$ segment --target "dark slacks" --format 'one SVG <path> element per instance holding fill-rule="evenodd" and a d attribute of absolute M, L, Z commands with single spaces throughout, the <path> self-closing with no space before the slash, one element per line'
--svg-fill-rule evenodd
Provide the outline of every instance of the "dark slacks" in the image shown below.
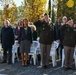
<path fill-rule="evenodd" d="M 18 55 L 18 58 L 21 59 L 20 47 L 19 46 L 17 51 Z"/>
<path fill-rule="evenodd" d="M 64 46 L 64 50 L 65 58 L 65 67 L 71 67 L 73 65 L 73 61 L 74 49 L 73 47 Z"/>
<path fill-rule="evenodd" d="M 48 66 L 49 64 L 49 58 L 51 45 L 40 44 L 41 50 L 41 56 L 42 66 Z"/>
<path fill-rule="evenodd" d="M 4 52 L 3 50 L 3 59 L 6 63 L 8 60 L 8 63 L 12 63 L 12 48 L 3 48 Z"/>
<path fill-rule="evenodd" d="M 62 52 L 63 46 L 64 45 L 60 44 L 56 51 L 57 51 L 57 55 L 59 59 L 59 55 L 60 53 L 60 58 L 62 62 Z"/>

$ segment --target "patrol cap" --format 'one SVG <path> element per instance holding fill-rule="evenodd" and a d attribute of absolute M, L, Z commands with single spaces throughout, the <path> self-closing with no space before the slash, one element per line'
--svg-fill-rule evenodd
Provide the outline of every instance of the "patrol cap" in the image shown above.
<path fill-rule="evenodd" d="M 49 14 L 45 13 L 44 16 L 48 15 Z"/>
<path fill-rule="evenodd" d="M 63 16 L 62 20 L 67 19 L 67 17 L 65 16 Z"/>

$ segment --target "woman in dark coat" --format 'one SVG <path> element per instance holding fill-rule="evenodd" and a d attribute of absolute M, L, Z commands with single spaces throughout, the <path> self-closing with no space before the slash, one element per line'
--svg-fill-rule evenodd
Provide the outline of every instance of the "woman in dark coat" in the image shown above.
<path fill-rule="evenodd" d="M 27 65 L 28 59 L 28 54 L 30 51 L 30 47 L 32 43 L 32 34 L 31 29 L 32 28 L 28 27 L 28 20 L 27 19 L 23 19 L 23 27 L 20 28 L 19 41 L 21 54 L 22 62 L 22 66 L 23 66 Z M 26 55 L 23 54 L 27 53 L 26 54 Z M 25 60 L 25 58 L 26 58 L 26 59 Z"/>

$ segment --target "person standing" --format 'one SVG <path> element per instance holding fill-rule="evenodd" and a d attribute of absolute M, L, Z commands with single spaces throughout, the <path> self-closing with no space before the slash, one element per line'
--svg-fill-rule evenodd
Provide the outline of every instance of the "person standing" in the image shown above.
<path fill-rule="evenodd" d="M 6 63 L 8 60 L 8 64 L 11 64 L 12 62 L 12 46 L 14 43 L 14 36 L 13 29 L 9 26 L 9 22 L 6 20 L 5 22 L 4 20 L 4 25 L 1 31 L 1 42 L 3 50 L 3 59 L 2 63 Z"/>
<path fill-rule="evenodd" d="M 62 53 L 63 47 L 62 43 L 64 38 L 64 32 L 61 32 L 59 27 L 59 39 L 60 43 L 59 47 L 60 51 L 60 57 L 62 62 Z M 67 17 L 65 16 L 63 16 L 61 26 L 60 27 L 66 24 L 67 22 Z"/>
<path fill-rule="evenodd" d="M 76 44 L 76 36 L 73 26 L 73 20 L 71 19 L 69 19 L 67 23 L 60 28 L 60 31 L 64 33 L 64 38 L 62 43 L 64 47 L 64 51 L 65 59 L 65 65 L 64 66 L 65 70 L 73 69 L 72 64 L 73 66 L 73 60 L 74 48 Z"/>
<path fill-rule="evenodd" d="M 41 54 L 42 68 L 46 69 L 44 68 L 47 68 L 49 65 L 49 58 L 51 45 L 53 41 L 53 35 L 54 37 L 53 32 L 53 30 L 51 26 L 49 24 L 49 17 L 50 16 L 46 15 L 45 14 L 44 19 L 41 26 L 40 33 L 40 41 L 39 39 L 40 43 L 41 50 Z"/>
<path fill-rule="evenodd" d="M 62 26 L 61 22 L 61 18 L 58 18 L 56 23 L 54 27 L 54 39 L 55 41 L 59 41 L 60 44 L 60 28 Z M 59 46 L 56 51 L 57 51 L 57 56 L 59 60 L 59 54 L 61 51 L 60 46 L 61 48 L 61 43 Z M 62 57 L 61 58 L 62 60 Z"/>
<path fill-rule="evenodd" d="M 60 43 L 62 44 L 63 38 L 64 40 L 64 36 L 63 32 L 59 31 L 60 32 L 59 35 Z M 65 16 L 63 16 L 61 26 L 65 25 L 67 22 L 67 17 Z M 61 49 L 64 47 L 62 45 L 62 48 Z"/>
<path fill-rule="evenodd" d="M 19 32 L 18 31 L 18 26 L 16 22 L 14 25 L 13 31 L 14 33 L 15 40 L 18 40 L 18 36 Z"/>
<path fill-rule="evenodd" d="M 36 26 L 34 25 L 31 26 L 32 33 L 32 37 L 33 41 L 37 41 L 37 35 Z"/>
<path fill-rule="evenodd" d="M 25 17 L 25 19 L 23 19 L 23 27 L 20 27 L 19 41 L 20 49 L 22 61 L 22 66 L 24 66 L 28 64 L 28 59 L 29 61 L 28 57 L 28 53 L 30 52 L 30 47 L 32 43 L 32 32 L 30 27 L 28 27 L 28 21 Z"/>

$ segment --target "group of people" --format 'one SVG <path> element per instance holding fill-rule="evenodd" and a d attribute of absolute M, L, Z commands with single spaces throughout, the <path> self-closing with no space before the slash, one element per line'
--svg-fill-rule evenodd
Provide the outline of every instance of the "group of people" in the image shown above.
<path fill-rule="evenodd" d="M 37 34 L 35 25 L 31 25 L 31 22 L 29 26 L 28 24 L 28 21 L 25 17 L 25 19 L 22 20 L 24 21 L 19 21 L 19 22 L 14 24 L 14 27 L 12 27 L 8 20 L 5 20 L 3 24 L 3 26 L 1 32 L 1 42 L 3 50 L 3 59 L 2 63 L 7 63 L 7 59 L 8 60 L 8 64 L 12 64 L 12 48 L 16 40 L 17 42 L 18 40 L 18 47 L 19 45 L 17 52 L 18 50 L 18 55 L 19 59 L 22 59 L 22 66 L 23 66 L 27 65 L 29 58 L 28 54 L 30 51 L 30 47 L 32 44 L 33 39 L 35 41 L 37 38 Z"/>
<path fill-rule="evenodd" d="M 62 56 L 62 50 L 64 47 L 65 60 L 64 69 L 66 70 L 73 69 L 73 59 L 74 49 L 76 46 L 76 23 L 73 23 L 73 19 L 69 18 L 69 20 L 65 15 L 61 20 L 59 17 L 55 25 L 54 26 L 51 20 L 51 18 L 49 18 L 48 14 L 44 14 L 43 18 L 40 22 L 39 35 L 40 40 L 39 38 L 40 45 L 41 55 L 41 59 L 42 65 L 41 65 L 43 69 L 45 69 L 49 67 L 49 58 L 51 46 L 54 40 L 55 42 L 57 39 L 60 44 L 57 50 L 58 51 L 60 47 L 60 51 L 61 55 Z M 30 48 L 32 44 L 32 40 L 33 41 L 35 40 L 36 42 L 38 35 L 37 37 L 36 27 L 35 25 L 31 25 L 31 22 L 29 26 L 29 23 L 27 18 L 26 18 L 24 19 L 20 22 L 18 24 L 14 24 L 14 28 L 10 27 L 12 26 L 10 25 L 8 20 L 4 21 L 4 22 L 3 26 L 4 25 L 1 31 L 1 42 L 3 50 L 3 59 L 2 63 L 6 63 L 7 61 L 7 50 L 9 54 L 8 59 L 8 64 L 11 64 L 12 62 L 12 47 L 14 43 L 15 40 L 18 40 L 18 46 L 19 44 L 18 53 L 21 58 L 22 62 L 22 66 L 27 66 L 29 62 L 29 55 L 28 53 L 30 52 Z M 61 60 L 62 58 L 61 56 Z"/>
<path fill-rule="evenodd" d="M 62 61 L 62 50 L 64 49 L 65 60 L 64 69 L 67 70 L 71 69 L 75 69 L 75 67 L 73 65 L 73 58 L 74 52 L 76 45 L 76 23 L 72 21 L 74 20 L 70 18 L 67 18 L 65 15 L 61 20 L 59 17 L 55 25 L 53 25 L 55 26 L 49 25 L 53 23 L 49 23 L 49 17 L 46 13 L 45 15 L 41 26 L 40 35 L 40 40 L 41 54 L 42 64 L 42 68 L 46 68 L 49 67 L 49 59 L 50 49 L 53 42 L 54 41 L 56 41 L 57 40 L 60 44 L 57 50 L 61 49 L 60 50 L 61 58 Z"/>

